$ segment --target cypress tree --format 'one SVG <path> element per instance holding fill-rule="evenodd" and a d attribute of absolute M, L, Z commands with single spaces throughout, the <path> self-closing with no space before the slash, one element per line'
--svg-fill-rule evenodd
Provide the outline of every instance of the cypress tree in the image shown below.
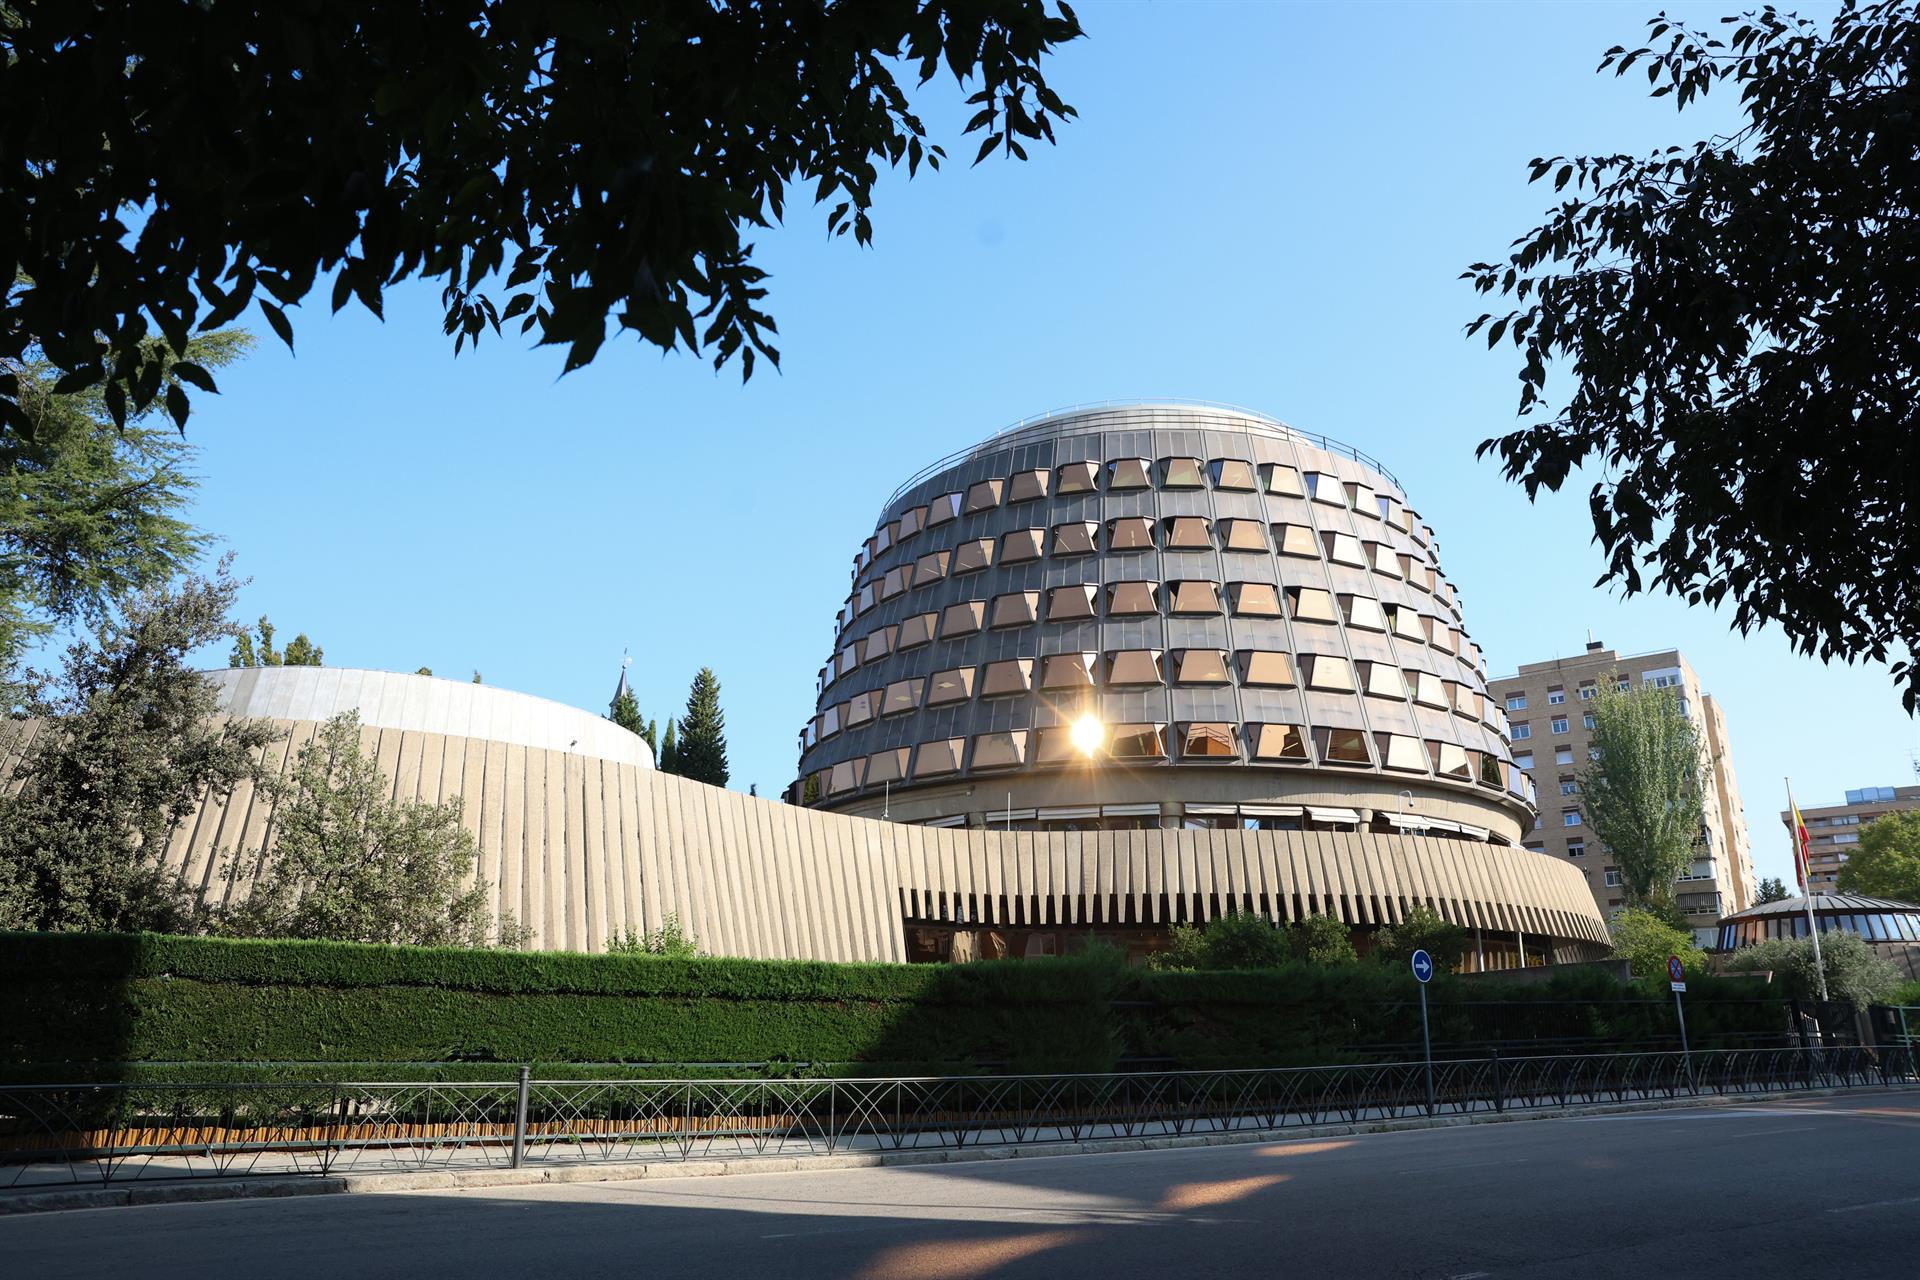
<path fill-rule="evenodd" d="M 678 752 L 675 734 L 675 722 L 670 718 L 666 725 L 663 739 L 658 750 L 657 766 L 661 771 L 671 774 L 678 773 Z"/>
<path fill-rule="evenodd" d="M 637 700 L 630 689 L 623 688 L 613 702 L 607 718 L 621 727 L 639 736 L 644 736 L 645 723 L 638 708 Z"/>
<path fill-rule="evenodd" d="M 685 714 L 680 721 L 677 770 L 682 776 L 717 786 L 725 786 L 729 777 L 724 718 L 719 699 L 719 684 L 710 668 L 703 667 L 693 680 Z"/>

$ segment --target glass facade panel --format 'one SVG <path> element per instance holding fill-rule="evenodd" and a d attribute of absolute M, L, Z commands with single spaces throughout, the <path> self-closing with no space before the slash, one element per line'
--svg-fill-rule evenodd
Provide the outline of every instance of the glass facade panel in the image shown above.
<path fill-rule="evenodd" d="M 916 560 L 913 569 L 912 586 L 921 587 L 938 581 L 946 576 L 951 553 L 944 551 L 923 555 Z"/>
<path fill-rule="evenodd" d="M 981 679 L 980 696 L 985 697 L 1005 696 L 1030 692 L 1032 687 L 1033 658 L 989 662 L 984 668 Z"/>
<path fill-rule="evenodd" d="M 1348 626 L 1360 629 L 1383 632 L 1387 629 L 1386 619 L 1378 601 L 1368 597 L 1352 595 L 1341 595 L 1339 599 L 1345 613 Z"/>
<path fill-rule="evenodd" d="M 1147 550 L 1154 546 L 1152 521 L 1145 517 L 1126 517 L 1112 520 L 1108 524 L 1108 549 L 1112 552 Z"/>
<path fill-rule="evenodd" d="M 1011 531 L 1003 535 L 1001 545 L 1001 562 L 1006 565 L 1040 558 L 1043 553 L 1044 529 L 1030 528 Z"/>
<path fill-rule="evenodd" d="M 1116 724 L 1110 728 L 1107 740 L 1107 753 L 1117 759 L 1162 759 L 1166 756 L 1165 726 L 1160 724 Z"/>
<path fill-rule="evenodd" d="M 1224 759 L 1237 760 L 1239 755 L 1236 737 L 1236 725 L 1226 722 L 1193 722 L 1183 726 L 1180 736 L 1182 758 L 1220 760 Z"/>
<path fill-rule="evenodd" d="M 1269 547 L 1265 529 L 1260 521 L 1249 519 L 1230 519 L 1221 522 L 1221 542 L 1223 549 L 1230 551 L 1265 552 Z"/>
<path fill-rule="evenodd" d="M 880 600 L 890 599 L 904 592 L 907 588 L 911 568 L 907 566 L 900 566 L 889 570 L 885 575 L 880 585 Z"/>
<path fill-rule="evenodd" d="M 1250 617 L 1282 617 L 1282 612 L 1277 589 L 1273 584 L 1238 582 L 1229 584 L 1229 597 L 1234 615 Z"/>
<path fill-rule="evenodd" d="M 985 733 L 974 736 L 971 767 L 977 771 L 1019 767 L 1026 762 L 1028 732 L 1024 730 Z"/>
<path fill-rule="evenodd" d="M 1225 653 L 1217 650 L 1191 649 L 1176 654 L 1175 671 L 1176 683 L 1187 685 L 1223 685 L 1229 683 L 1230 679 Z"/>
<path fill-rule="evenodd" d="M 902 514 L 898 522 L 898 539 L 903 540 L 915 536 L 924 529 L 928 510 L 925 506 L 913 508 Z"/>
<path fill-rule="evenodd" d="M 1161 650 L 1122 650 L 1109 653 L 1107 660 L 1107 683 L 1111 686 L 1144 685 L 1157 685 L 1163 682 L 1160 662 Z"/>
<path fill-rule="evenodd" d="M 1396 700 L 1404 700 L 1409 693 L 1404 675 L 1400 668 L 1384 662 L 1366 662 L 1361 665 L 1364 692 L 1368 695 Z"/>
<path fill-rule="evenodd" d="M 1248 727 L 1253 736 L 1253 757 L 1258 760 L 1307 762 L 1309 755 L 1301 726 L 1293 724 L 1265 723 Z"/>
<path fill-rule="evenodd" d="M 1094 669 L 1098 654 L 1090 653 L 1075 653 L 1048 656 L 1042 660 L 1042 689 L 1049 690 L 1091 688 L 1094 684 Z"/>
<path fill-rule="evenodd" d="M 1209 470 L 1215 487 L 1222 490 L 1251 491 L 1256 488 L 1252 465 L 1246 461 L 1233 459 L 1222 459 L 1210 462 Z"/>
<path fill-rule="evenodd" d="M 1090 461 L 1084 461 L 1065 464 L 1056 469 L 1055 492 L 1062 495 L 1094 491 L 1097 487 L 1098 464 Z"/>
<path fill-rule="evenodd" d="M 1087 521 L 1062 524 L 1054 526 L 1052 532 L 1052 554 L 1057 557 L 1091 554 L 1095 549 L 1098 526 L 1096 522 Z"/>
<path fill-rule="evenodd" d="M 898 633 L 898 626 L 887 626 L 878 629 L 868 635 L 861 646 L 861 658 L 864 663 L 870 664 L 885 656 L 893 650 L 894 641 Z"/>
<path fill-rule="evenodd" d="M 1335 563 L 1358 567 L 1365 567 L 1366 559 L 1358 539 L 1351 535 L 1342 533 L 1323 533 L 1322 540 L 1328 559 Z"/>
<path fill-rule="evenodd" d="M 953 773 L 959 771 L 964 741 L 960 737 L 919 744 L 915 750 L 911 775 L 916 779 Z"/>
<path fill-rule="evenodd" d="M 1027 625 L 1037 622 L 1040 594 L 1037 590 L 1002 594 L 994 598 L 991 625 L 994 629 Z"/>
<path fill-rule="evenodd" d="M 1433 772 L 1441 776 L 1471 780 L 1473 775 L 1472 766 L 1465 748 L 1458 744 L 1429 740 L 1426 745 Z"/>
<path fill-rule="evenodd" d="M 1142 489 L 1150 487 L 1150 469 L 1147 460 L 1139 458 L 1113 460 L 1108 465 L 1108 490 Z"/>
<path fill-rule="evenodd" d="M 1290 612 L 1295 621 L 1333 623 L 1338 621 L 1333 595 L 1328 591 L 1316 588 L 1288 587 L 1287 592 Z"/>
<path fill-rule="evenodd" d="M 1427 773 L 1429 763 L 1427 754 L 1419 740 L 1410 736 L 1380 732 L 1374 735 L 1383 767 L 1388 769 L 1423 774 Z"/>
<path fill-rule="evenodd" d="M 1208 521 L 1201 517 L 1173 517 L 1166 520 L 1166 548 L 1180 550 L 1208 550 L 1212 548 L 1212 544 Z"/>
<path fill-rule="evenodd" d="M 1108 616 L 1128 616 L 1158 613 L 1158 583 L 1143 581 L 1122 581 L 1113 583 L 1109 588 Z"/>
<path fill-rule="evenodd" d="M 890 683 L 885 687 L 882 715 L 889 716 L 909 712 L 917 709 L 920 703 L 925 681 L 919 678 L 910 678 Z"/>
<path fill-rule="evenodd" d="M 1285 652 L 1256 650 L 1242 651 L 1238 656 L 1242 673 L 1242 683 L 1250 686 L 1273 687 L 1293 687 L 1296 682 L 1291 655 Z"/>
<path fill-rule="evenodd" d="M 980 539 L 960 544 L 955 550 L 952 562 L 952 573 L 958 575 L 983 570 L 990 566 L 993 560 L 993 543 L 991 539 Z"/>
<path fill-rule="evenodd" d="M 962 494 L 957 492 L 943 495 L 935 499 L 929 505 L 927 527 L 934 527 L 958 518 L 961 512 Z"/>
<path fill-rule="evenodd" d="M 1005 482 L 999 479 L 990 479 L 973 484 L 967 490 L 963 509 L 964 513 L 970 514 L 991 509 L 1000 505 Z"/>
<path fill-rule="evenodd" d="M 850 699 L 847 705 L 845 724 L 849 729 L 866 723 L 875 717 L 877 697 L 874 692 L 863 692 Z"/>
<path fill-rule="evenodd" d="M 1173 457 L 1161 460 L 1163 488 L 1199 488 L 1205 485 L 1200 461 L 1196 458 L 1183 457 Z"/>
<path fill-rule="evenodd" d="M 1099 587 L 1095 584 L 1078 584 L 1053 588 L 1049 591 L 1046 615 L 1048 622 L 1090 618 L 1096 616 L 1096 600 Z"/>
<path fill-rule="evenodd" d="M 1301 660 L 1306 672 L 1308 689 L 1352 692 L 1357 690 L 1351 665 L 1346 658 L 1315 654 L 1302 656 Z"/>
<path fill-rule="evenodd" d="M 1397 578 L 1401 577 L 1400 563 L 1399 558 L 1388 545 L 1381 543 L 1367 544 L 1367 555 L 1374 572 L 1382 576 Z"/>
<path fill-rule="evenodd" d="M 860 786 L 866 763 L 864 758 L 835 763 L 829 771 L 828 792 L 833 795 L 855 790 Z"/>
<path fill-rule="evenodd" d="M 1364 765 L 1372 763 L 1366 733 L 1359 729 L 1318 726 L 1313 729 L 1314 742 L 1322 763 Z"/>
<path fill-rule="evenodd" d="M 1280 496 L 1306 497 L 1300 474 L 1296 468 L 1285 464 L 1267 463 L 1261 465 L 1260 470 L 1267 493 Z"/>
<path fill-rule="evenodd" d="M 905 778 L 910 749 L 905 746 L 872 754 L 867 759 L 865 782 L 866 786 L 878 786 L 884 783 L 898 782 Z"/>
<path fill-rule="evenodd" d="M 937 706 L 968 700 L 972 695 L 975 672 L 971 666 L 938 672 L 931 677 L 927 705 Z"/>
<path fill-rule="evenodd" d="M 1320 559 L 1320 547 L 1311 529 L 1306 526 L 1282 523 L 1275 523 L 1272 528 L 1276 547 L 1280 554 L 1316 560 Z"/>
<path fill-rule="evenodd" d="M 1416 701 L 1424 705 L 1445 709 L 1450 705 L 1443 683 L 1437 675 L 1423 671 L 1407 670 L 1405 674 Z M 1515 737 L 1526 736 L 1516 733 Z"/>
<path fill-rule="evenodd" d="M 1218 596 L 1218 584 L 1210 581 L 1189 580 L 1170 582 L 1170 613 L 1190 615 L 1217 614 L 1221 612 Z"/>
<path fill-rule="evenodd" d="M 944 640 L 978 632 L 984 624 L 986 607 L 985 601 L 968 601 L 951 605 L 943 612 L 939 637 Z"/>
<path fill-rule="evenodd" d="M 1308 495 L 1315 501 L 1344 508 L 1348 501 L 1346 490 L 1336 477 L 1330 474 L 1309 472 L 1304 475 Z"/>
<path fill-rule="evenodd" d="M 1046 469 L 1035 469 L 1017 473 L 1012 477 L 1008 492 L 1008 501 L 1014 503 L 1044 498 L 1048 495 L 1050 472 Z"/>
<path fill-rule="evenodd" d="M 931 612 L 908 617 L 901 622 L 897 649 L 904 650 L 912 649 L 931 642 L 934 632 L 937 615 Z"/>

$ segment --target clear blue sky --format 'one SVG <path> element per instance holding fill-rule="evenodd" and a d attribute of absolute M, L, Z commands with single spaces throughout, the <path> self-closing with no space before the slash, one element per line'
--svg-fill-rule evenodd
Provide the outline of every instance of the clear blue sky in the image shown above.
<path fill-rule="evenodd" d="M 1761 874 L 1790 874 L 1777 812 L 1789 773 L 1803 802 L 1837 799 L 1845 787 L 1909 782 L 1916 734 L 1882 668 L 1827 667 L 1792 654 L 1778 635 L 1731 636 L 1724 615 L 1600 592 L 1582 487 L 1532 506 L 1472 450 L 1515 420 L 1514 359 L 1461 336 L 1479 306 L 1458 272 L 1533 225 L 1549 196 L 1524 182 L 1533 155 L 1647 148 L 1691 139 L 1728 120 L 1726 101 L 1683 116 L 1645 98 L 1645 81 L 1593 75 L 1605 47 L 1639 42 L 1647 4 L 1326 6 L 1085 4 L 1088 32 L 1050 72 L 1082 116 L 1030 162 L 967 166 L 957 95 L 935 88 L 924 113 L 961 161 L 942 173 L 881 187 L 872 249 L 826 239 L 816 210 L 759 239 L 785 361 L 751 380 L 616 339 L 589 370 L 560 379 L 560 353 L 499 341 L 456 359 L 441 336 L 435 287 L 395 290 L 384 325 L 356 310 L 328 319 L 323 288 L 297 317 L 297 357 L 268 340 L 191 422 L 206 479 L 197 519 L 237 551 L 246 611 L 323 643 L 328 664 L 438 671 L 604 710 L 626 646 L 644 712 L 678 712 L 695 669 L 711 664 L 723 684 L 735 785 L 773 794 L 788 781 L 852 555 L 892 487 L 913 470 L 1020 417 L 1080 400 L 1185 395 L 1242 404 L 1355 444 L 1388 462 L 1440 535 L 1444 562 L 1494 672 L 1581 649 L 1588 631 L 1625 652 L 1679 645 L 1725 707 Z M 1737 5 L 1680 8 L 1709 20 Z"/>

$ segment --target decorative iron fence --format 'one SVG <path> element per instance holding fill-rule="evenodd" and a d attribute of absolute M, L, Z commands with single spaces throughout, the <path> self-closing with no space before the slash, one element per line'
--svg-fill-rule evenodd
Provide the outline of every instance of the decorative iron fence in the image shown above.
<path fill-rule="evenodd" d="M 923 1150 L 1249 1132 L 1610 1103 L 1787 1092 L 1846 1086 L 1919 1086 L 1913 1049 L 1851 1046 L 1484 1058 L 1261 1070 L 1042 1076 L 761 1080 L 531 1080 L 524 1071 L 516 1082 L 0 1085 L 0 1185 L 21 1189 L 87 1181 L 501 1166 L 563 1161 L 682 1160 L 865 1151 Z"/>

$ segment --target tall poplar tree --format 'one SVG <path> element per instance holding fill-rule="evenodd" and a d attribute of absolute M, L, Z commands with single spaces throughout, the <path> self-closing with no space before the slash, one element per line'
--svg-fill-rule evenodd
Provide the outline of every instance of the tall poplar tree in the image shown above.
<path fill-rule="evenodd" d="M 1599 693 L 1590 706 L 1596 724 L 1590 740 L 1598 755 L 1579 776 L 1585 816 L 1619 872 L 1627 906 L 1672 914 L 1672 882 L 1689 868 L 1704 821 L 1700 734 L 1671 690 L 1647 686 L 1622 688 L 1611 674 L 1599 681 Z"/>
<path fill-rule="evenodd" d="M 686 712 L 680 721 L 677 770 L 682 776 L 717 786 L 726 786 L 729 777 L 724 718 L 719 699 L 720 686 L 711 669 L 703 667 L 692 682 Z"/>

